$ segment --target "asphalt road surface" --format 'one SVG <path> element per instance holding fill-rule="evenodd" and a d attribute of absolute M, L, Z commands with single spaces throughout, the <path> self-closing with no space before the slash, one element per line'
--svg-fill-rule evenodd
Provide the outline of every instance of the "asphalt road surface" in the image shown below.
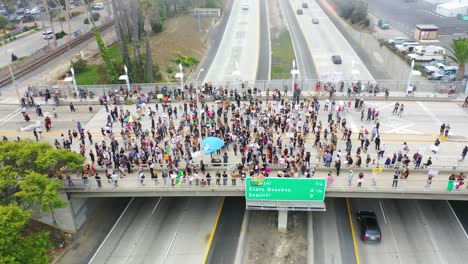
<path fill-rule="evenodd" d="M 209 69 L 205 69 L 207 72 L 203 82 L 211 82 L 224 84 L 228 82 L 236 83 L 238 81 L 254 81 L 257 74 L 257 66 L 259 53 L 260 21 L 260 2 L 255 0 L 234 0 L 230 16 L 216 55 Z M 248 4 L 248 11 L 242 8 L 243 4 Z M 234 71 L 239 71 L 241 75 L 233 75 Z"/>
<path fill-rule="evenodd" d="M 325 202 L 326 204 L 326 212 L 313 212 L 313 221 L 314 263 L 330 264 L 335 263 L 351 264 L 355 262 L 355 258 L 353 246 L 353 239 L 351 232 L 345 199 L 333 198 L 327 198 Z"/>
<path fill-rule="evenodd" d="M 380 18 L 385 18 L 389 20 L 390 25 L 407 34 L 413 36 L 416 24 L 433 24 L 439 27 L 439 35 L 450 35 L 458 33 L 468 33 L 468 22 L 459 20 L 452 18 L 443 17 L 435 12 L 436 5 L 427 2 L 422 0 L 408 3 L 401 0 L 394 1 L 382 0 L 368 0 L 368 8 L 370 12 Z"/>
<path fill-rule="evenodd" d="M 205 79 L 206 74 L 216 55 L 219 48 L 219 46 L 224 34 L 228 20 L 229 20 L 234 0 L 226 0 L 221 20 L 218 23 L 212 30 L 210 33 L 209 38 L 210 43 L 207 51 L 204 58 L 201 63 L 200 69 L 204 69 L 204 71 L 200 73 L 200 77 L 199 75 L 200 80 Z"/>
<path fill-rule="evenodd" d="M 234 263 L 235 259 L 237 246 L 245 212 L 245 199 L 241 197 L 225 197 L 223 207 L 221 212 L 208 257 L 206 263 L 218 264 L 220 263 L 227 264 Z"/>
<path fill-rule="evenodd" d="M 287 20 L 288 28 L 293 46 L 297 65 L 298 69 L 300 73 L 299 78 L 302 79 L 318 79 L 317 70 L 314 63 L 313 59 L 305 38 L 305 32 L 302 31 L 297 19 L 295 15 L 295 12 L 290 4 L 289 0 L 280 0 L 282 11 Z"/>
<path fill-rule="evenodd" d="M 466 263 L 466 259 L 463 253 L 468 250 L 468 240 L 446 201 L 390 200 L 366 199 L 352 199 L 350 203 L 353 224 L 355 229 L 355 237 L 357 244 L 357 250 L 361 263 L 371 263 L 390 264 L 399 263 L 403 264 L 424 263 L 442 263 L 459 264 Z M 356 220 L 355 212 L 364 209 L 369 209 L 374 211 L 377 215 L 382 234 L 382 239 L 381 243 L 374 244 L 361 241 L 358 236 L 359 230 Z"/>
<path fill-rule="evenodd" d="M 297 19 L 300 27 L 305 36 L 306 41 L 313 59 L 318 75 L 321 80 L 358 80 L 373 81 L 373 77 L 365 65 L 360 58 L 318 4 L 314 1 L 309 2 L 308 8 L 302 8 L 303 0 L 291 0 L 292 9 L 295 10 Z M 341 56 L 342 64 L 334 64 L 331 57 L 335 55 Z M 319 20 L 319 24 L 313 24 L 311 20 L 315 18 Z M 298 9 L 303 11 L 302 15 L 297 14 Z"/>
<path fill-rule="evenodd" d="M 190 197 L 164 198 L 152 197 L 154 198 L 135 198 L 125 212 L 121 219 L 89 263 L 110 263 L 115 264 L 122 263 L 202 263 L 205 259 L 209 241 L 221 204 L 222 197 L 204 197 L 194 198 Z"/>

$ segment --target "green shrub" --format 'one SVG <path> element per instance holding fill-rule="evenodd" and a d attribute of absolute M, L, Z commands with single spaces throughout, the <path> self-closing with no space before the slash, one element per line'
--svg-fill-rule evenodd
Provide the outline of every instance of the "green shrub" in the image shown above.
<path fill-rule="evenodd" d="M 55 33 L 56 39 L 60 39 L 67 35 L 67 33 L 63 31 Z"/>
<path fill-rule="evenodd" d="M 6 29 L 10 31 L 15 30 L 16 29 L 16 25 L 14 24 L 10 24 L 6 26 Z"/>
<path fill-rule="evenodd" d="M 126 105 L 133 105 L 134 104 L 133 100 L 129 99 L 126 99 L 124 103 Z"/>
<path fill-rule="evenodd" d="M 71 17 L 75 17 L 80 15 L 83 13 L 79 11 L 73 11 L 70 13 Z"/>
<path fill-rule="evenodd" d="M 87 18 L 84 19 L 84 24 L 90 24 L 89 19 Z"/>
<path fill-rule="evenodd" d="M 74 68 L 75 74 L 78 74 L 84 72 L 88 70 L 88 65 L 86 61 L 83 59 L 81 58 L 76 61 L 71 63 L 73 68 Z"/>
<path fill-rule="evenodd" d="M 95 12 L 93 13 L 92 14 L 92 18 L 94 21 L 98 21 L 100 17 L 100 13 Z"/>
<path fill-rule="evenodd" d="M 65 22 L 66 21 L 66 17 L 62 16 L 61 17 L 60 16 L 58 20 L 61 22 Z"/>
<path fill-rule="evenodd" d="M 166 73 L 171 74 L 174 72 L 174 68 L 172 67 L 166 67 Z"/>
<path fill-rule="evenodd" d="M 27 26 L 24 26 L 22 29 L 23 32 L 26 32 L 30 30 L 31 29 Z"/>

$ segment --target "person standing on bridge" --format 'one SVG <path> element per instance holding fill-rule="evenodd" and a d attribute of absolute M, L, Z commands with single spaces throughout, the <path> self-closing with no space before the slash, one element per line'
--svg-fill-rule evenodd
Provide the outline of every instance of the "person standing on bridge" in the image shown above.
<path fill-rule="evenodd" d="M 348 176 L 348 180 L 347 178 L 348 182 L 348 186 L 351 186 L 351 183 L 354 175 L 352 170 L 350 170 Z"/>

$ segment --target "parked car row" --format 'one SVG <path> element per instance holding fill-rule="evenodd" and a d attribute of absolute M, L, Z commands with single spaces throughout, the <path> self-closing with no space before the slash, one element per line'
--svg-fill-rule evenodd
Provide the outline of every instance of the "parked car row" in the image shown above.
<path fill-rule="evenodd" d="M 458 67 L 454 66 L 450 66 L 446 64 L 445 59 L 445 50 L 443 47 L 431 45 L 427 46 L 421 45 L 419 42 L 402 37 L 399 37 L 387 40 L 387 43 L 396 50 L 405 54 L 409 59 L 421 62 L 430 62 L 425 64 L 423 68 L 425 72 L 429 77 L 429 79 L 433 80 L 456 81 L 456 74 Z"/>

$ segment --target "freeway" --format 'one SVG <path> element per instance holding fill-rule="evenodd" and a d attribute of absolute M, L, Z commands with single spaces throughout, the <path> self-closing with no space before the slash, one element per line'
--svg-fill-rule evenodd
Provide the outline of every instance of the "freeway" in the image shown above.
<path fill-rule="evenodd" d="M 245 1 L 239 0 L 234 0 L 233 4 L 223 37 L 221 41 L 216 55 L 204 79 L 203 83 L 212 82 L 219 82 L 254 81 L 257 74 L 257 66 L 259 54 L 260 6 L 260 2 L 255 0 L 249 0 Z M 244 10 L 242 6 L 244 3 L 248 4 L 248 10 Z M 232 75 L 236 70 L 240 71 L 240 76 Z"/>
<path fill-rule="evenodd" d="M 393 200 L 350 199 L 350 209 L 353 214 L 352 220 L 354 228 L 358 228 L 354 214 L 357 210 L 368 209 L 375 211 L 382 231 L 382 242 L 378 244 L 363 243 L 358 237 L 358 231 L 355 236 L 359 258 L 362 263 L 378 263 L 387 264 L 399 263 L 403 264 L 420 263 L 448 263 L 452 264 L 465 263 L 466 259 L 462 253 L 468 251 L 468 239 L 463 230 L 456 220 L 456 216 L 452 213 L 446 201 Z"/>
<path fill-rule="evenodd" d="M 294 50 L 296 60 L 300 74 L 300 79 L 318 79 L 317 71 L 310 51 L 307 45 L 304 33 L 299 26 L 298 21 L 290 4 L 289 5 L 289 0 L 279 0 L 280 6 L 284 16 L 286 17 L 288 30 L 290 34 Z"/>
<path fill-rule="evenodd" d="M 352 199 L 348 200 L 335 198 L 326 200 L 327 211 L 323 213 L 319 212 L 313 212 L 314 248 L 314 263 L 335 264 L 361 263 L 365 264 L 380 263 L 384 264 L 441 263 L 460 264 L 465 262 L 464 256 L 459 252 L 465 252 L 468 248 L 468 238 L 455 217 L 446 201 L 392 200 L 366 199 Z M 359 237 L 359 227 L 355 217 L 356 211 L 365 209 L 373 210 L 377 215 L 382 232 L 382 240 L 379 244 L 362 242 Z M 354 233 L 350 229 L 350 214 Z"/>
<path fill-rule="evenodd" d="M 218 197 L 214 198 L 167 198 L 156 197 L 152 198 L 133 198 L 129 205 L 106 238 L 102 243 L 89 263 L 111 263 L 115 264 L 122 263 L 180 263 L 184 262 L 191 263 L 204 263 L 206 258 L 212 237 L 213 229 L 218 219 L 222 204 L 222 198 Z"/>
<path fill-rule="evenodd" d="M 310 2 L 308 8 L 302 8 L 303 1 L 299 0 L 291 0 L 290 3 L 293 10 L 303 9 L 303 15 L 296 14 L 297 19 L 300 27 L 305 36 L 306 41 L 313 59 L 320 80 L 351 80 L 372 81 L 373 77 L 360 58 L 318 4 L 314 1 Z M 333 64 L 331 58 L 334 54 L 342 57 L 342 64 Z M 315 18 L 319 20 L 319 24 L 313 24 L 311 20 Z"/>

